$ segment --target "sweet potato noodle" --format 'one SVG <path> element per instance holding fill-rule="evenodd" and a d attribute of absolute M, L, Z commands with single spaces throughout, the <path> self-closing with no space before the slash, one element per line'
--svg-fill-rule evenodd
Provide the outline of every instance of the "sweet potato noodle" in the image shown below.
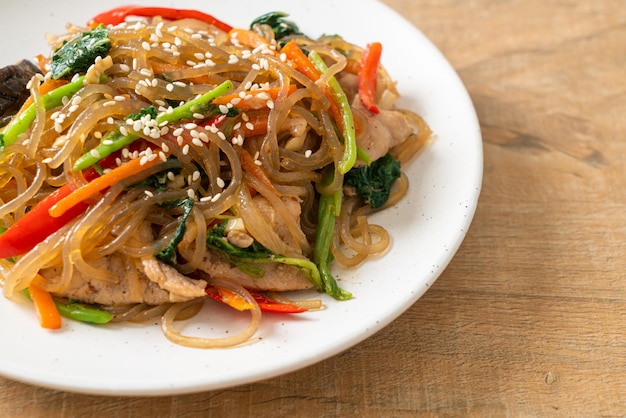
<path fill-rule="evenodd" d="M 380 114 L 372 113 L 362 104 L 358 94 L 358 75 L 363 49 L 333 35 L 314 40 L 298 34 L 276 41 L 270 27 L 258 24 L 238 34 L 192 19 L 170 21 L 157 17 L 126 22 L 106 28 L 112 45 L 107 55 L 99 58 L 85 73 L 82 86 L 56 106 L 49 107 L 41 90 L 51 76 L 35 76 L 29 85 L 35 114 L 32 122 L 14 143 L 4 144 L 0 156 L 0 225 L 9 229 L 55 190 L 68 185 L 74 192 L 90 182 L 86 168 L 75 169 L 85 152 L 98 160 L 100 147 L 128 135 L 136 139 L 95 164 L 100 178 L 135 159 L 143 159 L 141 169 L 83 199 L 84 210 L 26 252 L 0 264 L 5 297 L 13 297 L 36 280 L 55 297 L 81 301 L 111 312 L 118 321 L 161 319 L 163 332 L 173 342 L 194 347 L 224 347 L 244 343 L 258 331 L 262 311 L 247 289 L 269 291 L 268 297 L 308 307 L 320 305 L 314 302 L 292 301 L 279 296 L 281 291 L 316 287 L 314 257 L 320 194 L 343 196 L 332 236 L 330 259 L 350 267 L 387 250 L 392 240 L 384 227 L 367 222 L 370 214 L 399 202 L 409 185 L 405 174 L 395 181 L 388 203 L 375 209 L 343 182 L 344 174 L 338 168 L 345 152 L 344 128 L 329 84 L 336 79 L 348 100 L 359 148 L 373 160 L 389 153 L 404 165 L 418 153 L 430 136 L 430 131 L 418 114 L 393 108 L 399 92 L 383 67 L 379 67 L 375 95 Z M 196 312 L 207 297 L 208 284 L 236 297 L 251 313 L 250 327 L 231 338 L 188 337 L 178 332 L 174 320 L 195 307 Z M 232 89 L 213 102 L 212 114 L 205 108 L 179 120 L 164 121 L 140 113 L 153 106 L 159 117 L 226 82 L 232 83 Z M 316 52 L 327 68 L 316 81 L 302 71 L 281 48 L 292 40 L 306 53 Z M 252 260 L 226 255 L 209 244 L 208 234 L 227 220 L 223 242 L 242 250 L 258 244 L 271 256 Z M 154 257 L 172 244 L 182 225 L 184 229 L 170 262 Z M 54 41 L 53 50 L 87 28 L 69 26 L 69 33 Z M 120 135 L 110 140 L 111 131 Z"/>

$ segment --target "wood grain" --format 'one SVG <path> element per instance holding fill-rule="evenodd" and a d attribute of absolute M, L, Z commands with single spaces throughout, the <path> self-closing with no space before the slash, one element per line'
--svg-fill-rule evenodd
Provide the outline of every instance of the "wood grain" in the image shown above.
<path fill-rule="evenodd" d="M 421 29 L 449 59 L 468 88 L 479 117 L 484 139 L 485 172 L 483 190 L 473 226 L 453 262 L 426 295 L 391 325 L 372 338 L 334 358 L 278 378 L 221 391 L 162 398 L 111 398 L 63 393 L 0 379 L 0 416 L 64 416 L 179 416 L 450 416 L 622 416 L 626 414 L 626 258 L 624 251 L 626 240 L 626 137 L 626 3 L 622 0 L 579 1 L 573 0 L 387 0 L 383 1 Z"/>

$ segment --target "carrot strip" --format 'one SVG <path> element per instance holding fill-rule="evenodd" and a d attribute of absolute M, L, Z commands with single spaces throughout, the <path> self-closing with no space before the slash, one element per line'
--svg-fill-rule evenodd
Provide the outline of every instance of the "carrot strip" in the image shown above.
<path fill-rule="evenodd" d="M 33 302 L 41 327 L 49 329 L 59 329 L 62 324 L 61 316 L 51 294 L 42 287 L 32 281 L 28 287 L 28 291 Z"/>
<path fill-rule="evenodd" d="M 292 40 L 283 46 L 280 53 L 285 53 L 286 57 L 291 61 L 297 70 L 306 76 L 312 81 L 317 81 L 321 76 L 321 74 L 315 66 L 304 53 L 295 41 Z M 342 116 L 340 106 L 329 89 L 325 89 L 324 93 L 329 100 L 330 104 L 329 110 L 338 127 L 342 127 Z"/>
<path fill-rule="evenodd" d="M 275 87 L 268 90 L 262 90 L 246 91 L 243 99 L 239 93 L 235 93 L 221 96 L 213 100 L 212 104 L 225 105 L 229 103 L 232 103 L 234 107 L 243 110 L 253 110 L 260 109 L 267 106 L 268 98 L 276 101 L 282 89 L 281 87 Z M 297 86 L 293 84 L 288 87 L 287 95 L 290 95 L 296 91 Z"/>
<path fill-rule="evenodd" d="M 190 67 L 187 65 L 174 64 L 156 61 L 152 61 L 151 64 L 154 75 L 159 75 L 165 73 L 184 70 Z M 196 84 L 210 84 L 210 80 L 207 75 L 203 75 L 187 79 Z"/>
<path fill-rule="evenodd" d="M 296 69 L 313 81 L 317 81 L 321 77 L 321 73 L 314 66 L 295 41 L 290 41 L 281 48 L 280 52 L 285 54 L 288 59 L 294 64 Z"/>
<path fill-rule="evenodd" d="M 242 148 L 240 157 L 242 165 L 243 170 L 247 172 L 251 175 L 255 177 L 271 190 L 278 195 L 278 192 L 266 174 L 260 166 L 256 165 L 254 159 L 251 155 L 246 149 Z"/>
<path fill-rule="evenodd" d="M 158 158 L 142 163 L 143 158 L 138 158 L 129 161 L 122 165 L 82 186 L 75 190 L 70 194 L 59 201 L 49 209 L 49 214 L 53 217 L 60 217 L 68 210 L 77 204 L 95 196 L 104 190 L 118 183 L 123 180 L 160 163 L 162 161 Z"/>
<path fill-rule="evenodd" d="M 268 130 L 268 117 L 266 113 L 265 115 L 255 116 L 250 116 L 248 121 L 243 126 L 243 137 L 249 137 L 266 134 Z"/>
<path fill-rule="evenodd" d="M 230 30 L 228 34 L 229 39 L 233 39 L 242 45 L 247 46 L 252 48 L 256 48 L 264 45 L 269 47 L 270 45 L 267 39 L 264 38 L 260 35 L 253 31 L 239 28 L 235 28 Z"/>

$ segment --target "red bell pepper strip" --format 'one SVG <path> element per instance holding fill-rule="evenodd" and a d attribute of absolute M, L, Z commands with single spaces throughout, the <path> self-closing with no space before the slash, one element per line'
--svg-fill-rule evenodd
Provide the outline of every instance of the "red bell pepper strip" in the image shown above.
<path fill-rule="evenodd" d="M 116 25 L 124 22 L 126 18 L 130 16 L 151 17 L 160 16 L 165 19 L 172 20 L 177 20 L 189 18 L 198 20 L 212 25 L 225 32 L 232 30 L 231 26 L 221 21 L 210 15 L 197 10 L 187 9 L 178 9 L 162 7 L 145 7 L 130 5 L 115 8 L 97 15 L 90 19 L 87 25 L 91 27 L 101 24 L 108 25 Z"/>
<path fill-rule="evenodd" d="M 377 42 L 368 45 L 364 51 L 362 56 L 358 78 L 358 88 L 359 96 L 364 106 L 373 113 L 378 114 L 379 110 L 375 103 L 378 72 L 378 69 L 382 52 L 382 45 Z"/>
<path fill-rule="evenodd" d="M 0 235 L 0 258 L 8 258 L 25 254 L 42 241 L 81 214 L 89 207 L 89 203 L 83 202 L 76 205 L 59 217 L 50 216 L 49 210 L 61 200 L 73 192 L 76 189 L 68 184 L 57 189 L 41 201 L 25 215 Z M 120 156 L 120 151 L 100 160 L 97 168 L 92 167 L 82 173 L 88 182 L 100 176 L 97 169 L 110 169 L 116 167 L 116 158 Z M 135 149 L 140 150 L 145 149 L 145 141 L 139 141 L 131 147 L 131 151 Z"/>
<path fill-rule="evenodd" d="M 42 241 L 81 214 L 89 207 L 88 203 L 83 202 L 73 207 L 61 216 L 57 218 L 52 217 L 49 213 L 49 209 L 59 201 L 73 192 L 73 187 L 68 185 L 59 188 L 41 201 L 36 206 L 0 235 L 0 258 L 8 258 L 24 254 L 29 251 Z M 84 173 L 85 178 L 89 181 L 99 176 L 97 172 L 93 167 Z"/>
<path fill-rule="evenodd" d="M 294 305 L 277 302 L 267 297 L 258 291 L 247 289 L 247 290 L 257 303 L 262 312 L 273 313 L 300 313 L 305 312 L 308 310 Z M 218 302 L 225 303 L 218 289 L 214 286 L 208 285 L 205 290 L 207 295 Z"/>

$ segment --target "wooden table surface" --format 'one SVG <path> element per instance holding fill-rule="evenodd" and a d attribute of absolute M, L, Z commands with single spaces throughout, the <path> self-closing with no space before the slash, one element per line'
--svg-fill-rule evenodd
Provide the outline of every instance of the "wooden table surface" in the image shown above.
<path fill-rule="evenodd" d="M 483 133 L 485 166 L 483 190 L 472 228 L 452 263 L 425 296 L 382 332 L 340 355 L 289 375 L 226 390 L 160 398 L 99 397 L 59 392 L 0 379 L 0 416 L 48 417 L 53 416 L 177 416 L 457 416 L 625 416 L 626 410 L 626 258 L 623 251 L 626 240 L 626 3 L 622 0 L 383 0 L 417 26 L 438 46 L 461 76 L 475 104 Z"/>

